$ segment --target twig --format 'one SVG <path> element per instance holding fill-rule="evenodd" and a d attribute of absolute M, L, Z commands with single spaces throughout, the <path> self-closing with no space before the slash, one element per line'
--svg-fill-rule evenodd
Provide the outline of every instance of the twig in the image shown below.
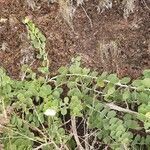
<path fill-rule="evenodd" d="M 65 145 L 63 145 L 66 150 L 69 150 L 69 148 Z"/>
<path fill-rule="evenodd" d="M 90 78 L 94 80 L 97 80 L 99 78 L 94 76 L 89 75 L 77 74 L 67 74 L 64 76 L 69 76 L 67 77 L 72 76 L 76 76 Z M 138 90 L 138 88 L 133 86 L 122 84 L 119 82 L 117 83 L 115 83 L 115 85 L 120 87 L 123 88 L 128 88 L 134 90 Z M 51 78 L 50 78 L 48 82 L 55 82 L 55 78 L 56 79 L 60 76 L 62 75 L 57 75 L 59 76 L 55 76 Z M 102 80 L 106 83 L 110 83 L 110 81 L 108 80 Z M 144 91 L 150 91 L 150 89 L 149 88 L 145 88 Z"/>
<path fill-rule="evenodd" d="M 97 140 L 97 136 L 95 134 L 93 141 L 91 145 L 91 149 L 92 147 L 94 150 L 94 145 L 95 145 Z"/>
<path fill-rule="evenodd" d="M 34 126 L 26 121 L 26 120 L 21 119 L 23 123 L 28 125 L 30 129 L 31 129 L 38 132 L 40 134 L 44 137 L 46 138 L 45 134 L 38 128 L 35 126 Z"/>
<path fill-rule="evenodd" d="M 3 112 L 4 117 L 7 119 L 7 112 L 5 108 L 4 98 L 3 100 L 2 98 L 2 102 Z"/>
<path fill-rule="evenodd" d="M 147 4 L 145 0 L 142 0 L 147 9 L 150 11 L 150 9 Z"/>
<path fill-rule="evenodd" d="M 81 5 L 82 8 L 86 15 L 89 20 L 91 28 L 93 27 L 93 25 L 91 19 L 87 13 L 84 7 Z"/>
<path fill-rule="evenodd" d="M 79 149 L 80 150 L 84 150 L 84 149 L 81 144 L 79 140 L 76 128 L 76 121 L 74 116 L 71 116 L 71 122 L 73 135 L 76 142 L 77 146 Z"/>
<path fill-rule="evenodd" d="M 34 141 L 38 143 L 43 144 L 40 142 L 43 142 L 43 140 L 39 138 L 38 139 L 36 138 L 31 138 L 26 135 L 23 134 L 19 132 L 15 131 L 12 129 L 0 124 L 0 127 L 5 128 L 5 129 L 20 135 L 29 140 Z M 40 140 L 40 141 L 39 142 L 39 140 Z"/>
<path fill-rule="evenodd" d="M 133 111 L 129 109 L 126 109 L 116 105 L 113 103 L 106 103 L 105 105 L 109 107 L 111 109 L 116 110 L 120 112 L 131 113 L 129 114 L 134 114 L 138 115 L 138 113 Z"/>
<path fill-rule="evenodd" d="M 128 113 L 136 115 L 140 114 L 137 112 L 135 112 L 129 109 L 126 109 L 116 105 L 113 103 L 102 103 L 102 106 L 103 104 L 105 108 L 105 106 L 110 108 L 111 109 L 121 112 Z M 94 110 L 95 111 L 99 112 L 99 113 L 101 112 L 96 110 L 91 106 L 86 106 L 89 108 Z"/>
<path fill-rule="evenodd" d="M 41 145 L 33 149 L 34 150 L 38 150 L 45 146 L 52 144 L 52 142 L 48 142 L 48 143 L 41 144 Z"/>

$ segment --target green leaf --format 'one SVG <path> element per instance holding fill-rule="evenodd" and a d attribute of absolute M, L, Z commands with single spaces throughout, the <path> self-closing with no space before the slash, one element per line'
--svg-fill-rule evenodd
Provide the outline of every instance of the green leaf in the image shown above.
<path fill-rule="evenodd" d="M 15 114 L 11 119 L 11 124 L 15 125 L 17 122 L 17 118 Z"/>
<path fill-rule="evenodd" d="M 72 96 L 71 101 L 69 106 L 71 110 L 72 115 L 77 116 L 81 116 L 81 114 L 82 116 L 81 111 L 83 108 L 81 101 L 77 96 Z"/>
<path fill-rule="evenodd" d="M 39 49 L 41 48 L 41 46 L 39 42 L 40 41 L 37 41 L 36 39 L 32 41 L 32 43 L 34 47 L 34 48 Z"/>
<path fill-rule="evenodd" d="M 109 111 L 107 115 L 108 118 L 112 118 L 116 116 L 116 112 L 114 111 Z"/>
<path fill-rule="evenodd" d="M 60 74 L 65 75 L 67 74 L 68 70 L 68 68 L 63 66 L 59 68 L 58 71 Z"/>
<path fill-rule="evenodd" d="M 145 141 L 147 145 L 150 145 L 150 135 L 148 135 L 147 134 L 146 139 Z"/>
<path fill-rule="evenodd" d="M 150 69 L 146 69 L 148 70 L 144 70 L 143 74 L 145 78 L 150 78 Z"/>
<path fill-rule="evenodd" d="M 39 67 L 38 70 L 40 72 L 44 74 L 50 73 L 49 72 L 49 68 L 47 67 Z"/>
<path fill-rule="evenodd" d="M 125 100 L 125 101 L 130 98 L 130 93 L 129 89 L 126 89 L 125 92 L 124 91 L 122 98 L 123 96 L 123 100 Z"/>
<path fill-rule="evenodd" d="M 146 104 L 141 104 L 138 108 L 138 112 L 144 114 L 148 111 L 146 109 Z"/>
<path fill-rule="evenodd" d="M 114 93 L 115 91 L 115 87 L 112 87 L 108 89 L 107 96 L 108 96 Z"/>
<path fill-rule="evenodd" d="M 65 104 L 68 104 L 69 103 L 69 99 L 70 98 L 66 97 L 64 99 Z"/>
<path fill-rule="evenodd" d="M 121 79 L 120 83 L 123 84 L 127 84 L 132 80 L 128 77 L 123 77 L 125 78 Z"/>
<path fill-rule="evenodd" d="M 107 81 L 108 80 L 112 83 L 114 84 L 119 82 L 119 79 L 116 74 L 111 74 L 107 77 Z"/>
<path fill-rule="evenodd" d="M 31 114 L 29 114 L 28 119 L 30 122 L 33 120 L 33 115 Z"/>
<path fill-rule="evenodd" d="M 38 33 L 41 31 L 37 28 L 36 27 L 34 33 L 38 35 Z"/>
<path fill-rule="evenodd" d="M 147 129 L 145 130 L 150 129 L 150 122 L 144 122 L 144 128 Z"/>
<path fill-rule="evenodd" d="M 148 103 L 150 98 L 149 95 L 143 92 L 140 92 L 138 95 L 138 100 L 143 103 Z"/>
<path fill-rule="evenodd" d="M 146 78 L 141 81 L 142 83 L 145 87 L 150 88 L 150 78 Z"/>
<path fill-rule="evenodd" d="M 129 114 L 125 114 L 123 118 L 126 120 L 131 120 L 132 118 L 133 117 Z"/>
<path fill-rule="evenodd" d="M 121 124 L 117 126 L 116 131 L 120 131 L 125 132 L 125 129 L 123 125 Z"/>
<path fill-rule="evenodd" d="M 53 96 L 56 98 L 60 98 L 60 92 L 57 90 L 56 90 L 53 92 Z"/>
<path fill-rule="evenodd" d="M 45 84 L 40 87 L 39 95 L 42 97 L 46 97 L 52 93 L 51 87 L 52 86 L 48 85 Z"/>
<path fill-rule="evenodd" d="M 122 131 L 117 131 L 116 136 L 117 137 L 119 137 L 117 138 L 121 137 L 122 133 Z"/>
<path fill-rule="evenodd" d="M 109 122 L 111 124 L 115 124 L 118 120 L 118 118 L 111 118 Z"/>
<path fill-rule="evenodd" d="M 33 35 L 31 31 L 30 33 L 30 37 L 32 41 L 36 40 L 36 38 L 34 34 Z"/>
<path fill-rule="evenodd" d="M 38 36 L 42 42 L 45 42 L 46 41 L 46 37 L 40 32 L 39 31 Z"/>
<path fill-rule="evenodd" d="M 23 21 L 25 24 L 29 22 L 30 21 L 29 17 L 25 17 L 25 19 Z"/>
<path fill-rule="evenodd" d="M 41 121 L 39 122 L 43 124 L 44 122 L 44 117 L 43 113 L 39 113 L 41 114 L 38 114 L 38 119 Z"/>
<path fill-rule="evenodd" d="M 126 120 L 125 123 L 126 126 L 131 129 L 139 129 L 139 126 L 137 122 L 133 120 Z"/>
<path fill-rule="evenodd" d="M 22 124 L 22 120 L 21 119 L 17 117 L 17 124 L 18 128 L 21 128 Z"/>
<path fill-rule="evenodd" d="M 63 107 L 61 110 L 61 114 L 64 115 L 68 114 L 67 113 L 67 111 L 66 107 Z"/>
<path fill-rule="evenodd" d="M 101 111 L 104 107 L 100 102 L 96 101 L 93 103 L 93 105 L 96 111 Z"/>
<path fill-rule="evenodd" d="M 3 76 L 1 83 L 2 81 L 1 85 L 2 83 L 2 86 L 6 86 L 5 85 L 10 83 L 11 81 L 10 77 L 5 75 L 6 76 Z"/>
<path fill-rule="evenodd" d="M 104 80 L 105 78 L 106 80 L 106 78 L 108 74 L 107 72 L 103 72 L 100 76 L 100 77 L 97 78 Z"/>
<path fill-rule="evenodd" d="M 41 44 L 41 48 L 44 49 L 45 49 L 46 45 L 46 43 L 44 42 L 42 43 Z M 45 51 L 44 52 L 45 54 Z"/>
<path fill-rule="evenodd" d="M 81 63 L 77 62 L 76 63 L 70 66 L 69 71 L 70 73 L 75 74 L 82 74 L 82 67 L 81 69 L 80 64 Z"/>
<path fill-rule="evenodd" d="M 67 83 L 67 87 L 71 89 L 76 87 L 77 85 L 77 83 L 75 82 L 71 82 L 71 81 Z"/>
<path fill-rule="evenodd" d="M 25 101 L 25 98 L 23 94 L 21 93 L 20 92 L 17 96 L 18 99 L 23 102 Z"/>
<path fill-rule="evenodd" d="M 90 71 L 90 69 L 84 68 L 82 70 L 82 74 L 87 75 Z"/>
<path fill-rule="evenodd" d="M 143 80 L 134 80 L 132 83 L 133 86 L 137 86 L 137 87 L 141 85 L 143 83 L 141 81 Z"/>
<path fill-rule="evenodd" d="M 105 85 L 104 79 L 103 81 L 100 77 L 100 80 L 98 77 L 97 84 L 98 86 L 102 87 L 106 86 Z"/>

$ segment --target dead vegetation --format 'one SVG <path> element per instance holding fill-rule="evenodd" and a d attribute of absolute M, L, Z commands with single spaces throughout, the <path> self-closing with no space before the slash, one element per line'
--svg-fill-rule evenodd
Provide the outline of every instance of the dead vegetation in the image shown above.
<path fill-rule="evenodd" d="M 72 20 L 73 22 L 73 17 L 78 6 L 79 8 L 80 4 L 82 6 L 84 6 L 84 3 L 88 2 L 88 0 L 76 0 L 75 2 L 72 0 L 58 0 L 54 2 L 57 2 L 59 4 L 60 8 L 60 13 L 61 13 L 63 17 L 70 26 L 73 27 Z M 138 5 L 138 0 L 123 0 L 122 2 L 118 1 L 118 5 L 122 5 L 123 9 L 123 15 L 126 20 L 128 18 L 130 14 L 134 13 L 134 12 L 138 6 L 137 3 Z M 97 7 L 97 9 L 99 13 L 103 13 L 105 10 L 110 9 L 113 7 L 113 0 L 98 0 Z"/>
<path fill-rule="evenodd" d="M 134 13 L 134 12 L 136 8 L 136 4 L 137 0 L 123 0 L 122 5 L 123 3 L 124 10 L 124 14 L 123 15 L 126 20 L 128 18 L 130 14 Z"/>
<path fill-rule="evenodd" d="M 148 43 L 149 35 L 145 36 L 146 32 L 148 29 L 148 23 L 146 23 L 148 16 L 144 11 L 148 11 L 147 7 L 143 8 L 145 3 L 141 2 L 141 3 L 137 0 L 94 0 L 39 0 L 41 1 L 33 0 L 29 0 L 21 1 L 21 4 L 16 0 L 17 9 L 20 7 L 20 11 L 16 10 L 16 6 L 12 4 L 7 16 L 2 15 L 0 21 L 0 31 L 3 35 L 1 36 L 0 51 L 1 64 L 11 72 L 14 70 L 19 71 L 21 64 L 25 63 L 29 64 L 34 61 L 34 52 L 26 41 L 20 39 L 20 34 L 26 32 L 24 28 L 21 24 L 21 19 L 27 14 L 32 16 L 35 23 L 38 26 L 42 29 L 47 38 L 47 50 L 52 63 L 50 67 L 54 70 L 60 67 L 60 64 L 65 64 L 75 54 L 82 54 L 85 58 L 85 62 L 88 67 L 94 67 L 99 70 L 103 70 L 103 68 L 107 70 L 116 72 L 118 66 L 115 65 L 115 61 L 119 61 L 119 68 L 123 68 L 127 64 L 132 65 L 137 64 L 135 60 L 138 56 L 141 60 L 143 56 L 139 56 L 141 52 L 149 53 Z M 148 66 L 148 58 L 144 59 L 141 65 L 138 64 L 140 68 L 144 65 Z M 118 49 L 116 55 L 113 44 L 115 43 Z M 97 46 L 100 40 L 100 47 L 105 50 L 98 50 Z M 10 57 L 5 61 L 3 63 L 3 57 Z M 15 76 L 19 73 L 14 73 L 13 76 Z M 15 5 L 15 0 L 11 3 Z M 32 66 L 36 65 L 36 61 Z M 135 11 L 139 9 L 139 12 Z M 149 4 L 145 1 L 147 5 Z M 122 54 L 117 55 L 122 52 Z M 101 53 L 103 53 L 101 57 Z"/>
<path fill-rule="evenodd" d="M 112 67 L 114 70 L 115 71 L 116 71 L 118 67 L 118 63 L 119 57 L 118 59 L 119 53 L 118 47 L 116 41 L 113 41 L 107 42 L 103 40 L 104 41 L 99 41 L 99 55 L 101 59 L 102 65 L 103 67 L 104 65 L 105 70 L 109 72 L 109 71 Z"/>
<path fill-rule="evenodd" d="M 45 3 L 46 1 L 49 5 L 53 3 L 58 3 L 59 5 L 59 11 L 64 20 L 66 21 L 69 26 L 73 29 L 73 18 L 78 7 L 83 7 L 85 3 L 89 1 L 90 0 L 44 0 Z M 114 2 L 118 4 L 117 5 L 122 7 L 123 11 L 123 16 L 126 20 L 128 18 L 130 14 L 134 13 L 134 12 L 138 7 L 138 0 L 124 0 L 122 1 L 118 0 Z M 113 7 L 113 0 L 98 0 L 97 3 L 97 12 L 99 13 L 103 13 L 105 10 L 110 9 Z M 26 0 L 26 4 L 33 10 L 37 9 L 38 8 L 36 0 Z M 85 12 L 87 16 L 87 13 L 85 9 L 84 9 Z M 89 20 L 89 17 L 88 18 Z"/>
<path fill-rule="evenodd" d="M 76 9 L 74 5 L 73 6 L 73 1 L 71 0 L 58 0 L 59 6 L 60 6 L 60 10 L 59 10 L 62 15 L 62 16 L 64 19 L 72 29 L 73 27 L 73 17 Z"/>

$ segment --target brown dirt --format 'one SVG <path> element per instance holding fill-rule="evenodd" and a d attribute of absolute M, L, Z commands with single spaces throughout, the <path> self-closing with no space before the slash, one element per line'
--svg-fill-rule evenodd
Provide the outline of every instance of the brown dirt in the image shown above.
<path fill-rule="evenodd" d="M 21 66 L 24 58 L 29 65 L 33 61 L 32 65 L 34 69 L 38 63 L 34 55 L 34 49 L 30 45 L 26 36 L 27 31 L 21 20 L 26 16 L 30 15 L 35 23 L 43 32 L 47 38 L 47 44 L 46 49 L 49 54 L 49 58 L 51 62 L 50 67 L 51 72 L 55 73 L 59 67 L 69 63 L 71 58 L 77 55 L 81 55 L 84 65 L 100 72 L 104 70 L 112 72 L 117 72 L 119 76 L 124 76 L 128 75 L 133 78 L 137 78 L 145 68 L 150 68 L 150 10 L 146 6 L 139 2 L 138 10 L 126 20 L 123 17 L 123 13 L 121 7 L 117 5 L 114 5 L 113 9 L 107 10 L 101 14 L 98 14 L 96 7 L 97 1 L 90 0 L 83 6 L 92 22 L 92 28 L 90 22 L 82 7 L 79 7 L 76 12 L 74 17 L 73 24 L 74 31 L 68 26 L 59 13 L 59 6 L 55 3 L 48 6 L 46 2 L 40 2 L 37 4 L 38 8 L 33 11 L 27 5 L 25 0 L 0 0 L 0 48 L 1 46 L 0 55 L 0 66 L 4 67 L 13 78 L 18 78 Z M 117 48 L 112 47 L 117 45 Z"/>

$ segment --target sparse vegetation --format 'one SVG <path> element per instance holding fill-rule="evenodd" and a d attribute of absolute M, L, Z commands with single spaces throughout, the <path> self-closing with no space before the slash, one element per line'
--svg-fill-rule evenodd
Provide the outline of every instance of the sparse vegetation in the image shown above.
<path fill-rule="evenodd" d="M 59 68 L 54 75 L 51 71 L 51 65 L 46 47 L 47 41 L 46 34 L 50 40 L 53 34 L 49 35 L 49 32 L 44 34 L 36 24 L 30 17 L 26 17 L 23 21 L 26 33 L 27 39 L 31 46 L 28 51 L 32 48 L 34 55 L 30 56 L 39 62 L 36 67 L 28 64 L 29 60 L 25 56 L 21 63 L 20 77 L 15 79 L 9 74 L 7 70 L 0 66 L 0 149 L 5 150 L 130 150 L 150 150 L 150 69 L 143 69 L 143 73 L 136 80 L 128 76 L 118 77 L 119 57 L 121 52 L 116 38 L 111 40 L 103 39 L 98 39 L 97 53 L 103 67 L 103 71 L 94 71 L 95 68 L 86 67 L 82 62 L 84 54 L 81 54 L 82 57 L 77 56 L 72 58 L 70 63 Z M 76 11 L 80 6 L 88 19 L 91 30 L 94 23 L 88 14 L 84 6 L 87 1 L 83 0 L 48 0 L 46 4 L 59 3 L 59 11 L 63 18 L 71 28 L 71 35 L 74 28 L 73 20 Z M 114 2 L 113 0 L 98 0 L 94 6 L 98 11 L 97 15 L 101 14 L 113 8 L 115 2 L 122 6 L 122 15 L 125 19 L 125 24 L 130 14 L 136 10 L 137 4 L 137 0 L 118 0 Z M 136 18 L 129 27 L 132 30 L 139 29 L 141 21 Z M 35 10 L 39 1 L 27 0 L 26 2 L 32 10 Z M 3 42 L 0 48 L 0 52 L 5 53 L 10 49 L 7 43 Z M 17 46 L 22 49 L 21 54 L 24 55 L 23 51 L 25 47 Z M 78 34 L 74 32 L 76 39 L 80 38 Z M 148 44 L 148 54 L 150 51 L 150 44 Z M 62 45 L 68 45 L 67 40 Z M 85 46 L 88 42 L 84 38 Z M 8 22 L 2 19 L 2 23 Z M 94 32 L 94 38 L 98 32 Z M 16 31 L 15 24 L 13 30 Z M 84 30 L 90 31 L 86 27 Z M 72 46 L 75 41 L 71 41 Z M 58 44 L 54 42 L 50 44 Z M 87 61 L 89 61 L 87 56 Z"/>
<path fill-rule="evenodd" d="M 149 119 L 150 115 L 149 109 L 150 87 L 150 70 L 145 70 L 141 79 L 132 81 L 128 76 L 120 80 L 116 74 L 108 74 L 104 72 L 100 75 L 96 72 L 91 72 L 90 69 L 80 67 L 80 62 L 81 58 L 72 59 L 72 66 L 62 67 L 58 70 L 58 75 L 53 77 L 47 76 L 47 71 L 42 71 L 43 76 L 37 76 L 26 64 L 22 68 L 23 77 L 21 81 L 11 79 L 1 67 L 0 72 L 0 80 L 1 106 L 0 108 L 3 121 L 1 124 L 1 131 L 2 135 L 1 140 L 3 146 L 5 150 L 14 149 L 12 150 L 31 149 L 37 150 L 40 149 L 48 150 L 53 149 L 76 149 L 87 150 L 107 148 L 116 149 L 136 149 L 144 147 L 149 148 L 150 142 L 150 136 L 146 133 L 149 133 L 150 125 Z M 45 49 L 45 43 L 46 39 L 39 29 L 34 24 L 28 17 L 23 21 L 27 26 L 29 37 L 33 46 L 39 50 L 39 54 L 38 59 L 47 60 Z M 114 42 L 110 44 L 100 44 L 101 49 L 106 49 L 101 54 L 103 61 L 108 58 L 108 48 L 113 49 L 113 55 L 116 55 L 116 50 L 117 48 Z M 79 124 L 82 128 L 81 132 L 82 136 L 78 134 L 78 127 L 76 122 L 81 120 Z M 138 107 L 136 112 L 133 107 Z M 143 130 L 143 135 L 138 133 Z"/>
<path fill-rule="evenodd" d="M 116 71 L 118 67 L 117 65 L 119 64 L 115 61 L 118 60 L 119 53 L 118 50 L 117 42 L 115 41 L 113 41 L 106 43 L 106 41 L 101 41 L 100 40 L 98 49 L 99 51 L 99 55 L 101 59 L 102 63 L 102 64 L 107 72 L 108 70 L 109 72 L 110 68 L 114 68 Z M 108 63 L 110 62 L 111 59 L 112 64 Z"/>
<path fill-rule="evenodd" d="M 59 11 L 62 16 L 69 26 L 73 29 L 73 18 L 75 13 L 77 9 L 77 8 L 81 6 L 83 8 L 85 2 L 88 2 L 88 0 L 74 0 L 76 1 L 70 0 L 48 0 L 49 3 L 58 3 L 59 5 Z M 134 13 L 135 9 L 136 9 L 138 0 L 123 0 L 122 2 L 119 0 L 117 1 L 115 1 L 123 7 L 123 16 L 126 20 L 128 18 L 130 14 Z M 98 13 L 103 13 L 105 10 L 110 9 L 113 7 L 113 0 L 98 0 L 97 7 L 96 5 Z M 34 0 L 27 0 L 28 5 L 33 9 L 35 8 L 35 4 Z M 84 11 L 86 11 L 85 9 Z"/>
<path fill-rule="evenodd" d="M 78 56 L 76 59 L 72 59 L 72 65 L 69 67 L 61 67 L 57 76 L 46 78 L 38 76 L 27 67 L 23 67 L 22 71 L 24 71 L 26 75 L 23 81 L 12 80 L 5 72 L 3 69 L 0 70 L 1 74 L 1 86 L 0 90 L 1 94 L 1 116 L 4 122 L 7 119 L 5 127 L 1 122 L 2 141 L 4 149 L 8 150 L 11 148 L 18 150 L 24 149 L 33 149 L 37 150 L 41 148 L 45 150 L 56 149 L 100 149 L 104 148 L 119 149 L 137 149 L 147 147 L 148 149 L 150 144 L 149 127 L 150 129 L 149 114 L 150 80 L 150 70 L 145 70 L 141 79 L 135 80 L 131 82 L 130 78 L 126 77 L 119 80 L 115 74 L 108 74 L 104 72 L 100 75 L 95 72 L 91 72 L 89 69 L 80 67 L 80 59 Z M 78 135 L 78 127 L 82 125 L 82 130 L 79 129 L 82 135 Z M 80 120 L 79 126 L 75 123 Z M 137 111 L 133 110 L 137 107 Z"/>

